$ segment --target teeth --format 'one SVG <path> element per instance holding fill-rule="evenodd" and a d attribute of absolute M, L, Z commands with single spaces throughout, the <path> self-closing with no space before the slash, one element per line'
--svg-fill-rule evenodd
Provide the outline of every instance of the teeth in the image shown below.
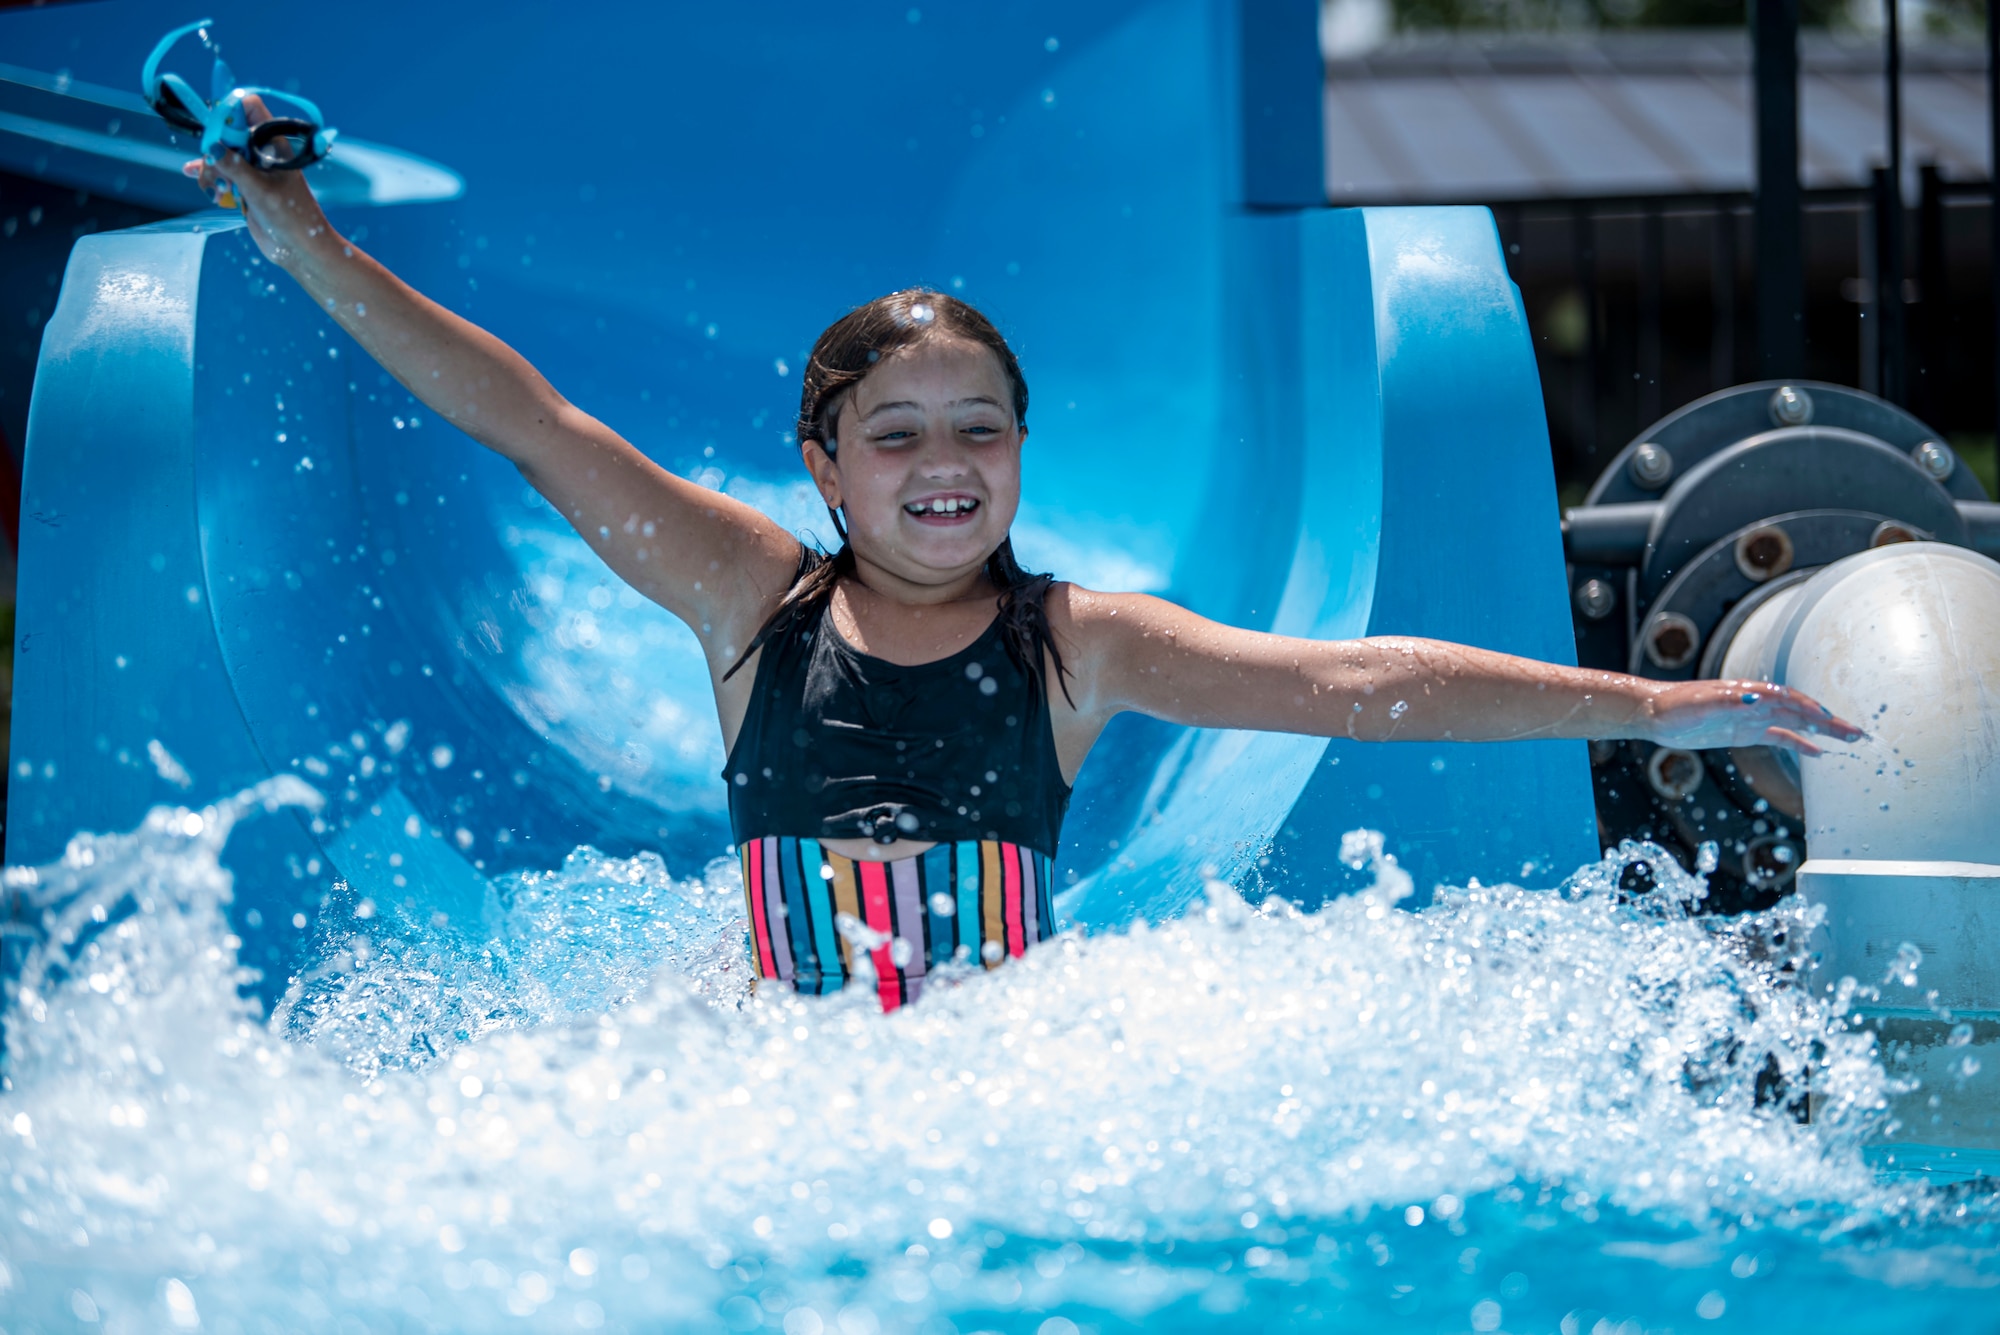
<path fill-rule="evenodd" d="M 976 500 L 969 498 L 945 498 L 926 502 L 912 503 L 904 508 L 914 515 L 953 515 L 970 512 L 979 504 Z"/>

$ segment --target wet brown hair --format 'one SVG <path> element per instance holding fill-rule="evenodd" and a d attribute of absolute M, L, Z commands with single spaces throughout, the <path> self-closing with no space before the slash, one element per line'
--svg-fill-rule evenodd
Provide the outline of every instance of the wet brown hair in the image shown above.
<path fill-rule="evenodd" d="M 805 367 L 795 436 L 801 445 L 816 441 L 831 456 L 838 457 L 838 418 L 855 388 L 885 356 L 937 339 L 957 339 L 978 344 L 993 353 L 1009 385 L 1016 421 L 1025 432 L 1029 392 L 1016 355 L 996 327 L 976 308 L 948 294 L 921 287 L 889 293 L 852 310 L 819 335 Z M 999 614 L 1009 655 L 1038 683 L 1046 660 L 1053 663 L 1066 699 L 1068 674 L 1049 628 L 1043 600 L 1053 577 L 1021 568 L 1008 535 L 987 560 L 984 574 L 999 591 Z M 857 576 L 854 557 L 839 512 L 829 511 L 843 544 L 833 554 L 803 546 L 798 575 L 774 612 L 725 676 L 726 681 L 771 637 L 801 617 L 820 611 L 841 579 Z"/>

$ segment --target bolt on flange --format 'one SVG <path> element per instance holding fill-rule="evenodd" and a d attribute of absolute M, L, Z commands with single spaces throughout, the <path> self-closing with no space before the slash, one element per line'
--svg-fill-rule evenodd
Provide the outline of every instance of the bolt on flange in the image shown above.
<path fill-rule="evenodd" d="M 1869 545 L 1871 549 L 1899 543 L 1928 540 L 1932 535 L 1923 530 L 1896 520 L 1886 520 L 1878 524 L 1870 538 Z"/>
<path fill-rule="evenodd" d="M 1646 771 L 1649 785 L 1658 796 L 1670 801 L 1683 801 L 1701 786 L 1704 768 L 1700 757 L 1691 751 L 1669 747 L 1662 747 L 1655 750 L 1647 762 Z"/>
<path fill-rule="evenodd" d="M 1665 449 L 1654 442 L 1645 442 L 1635 448 L 1627 465 L 1628 474 L 1635 484 L 1646 490 L 1658 490 L 1670 480 L 1675 470 L 1674 457 Z"/>
<path fill-rule="evenodd" d="M 1694 660 L 1702 643 L 1701 631 L 1690 618 L 1678 612 L 1666 611 L 1657 614 L 1649 621 L 1644 640 L 1644 654 L 1657 667 L 1670 671 L 1684 667 Z"/>
<path fill-rule="evenodd" d="M 1743 533 L 1736 541 L 1734 548 L 1735 565 L 1743 575 L 1754 582 L 1761 583 L 1786 572 L 1792 567 L 1795 554 L 1793 541 L 1785 529 L 1777 525 L 1763 525 Z"/>
<path fill-rule="evenodd" d="M 1577 587 L 1574 593 L 1575 604 L 1582 615 L 1593 621 L 1601 620 L 1610 614 L 1617 604 L 1616 592 L 1608 581 L 1598 578 L 1590 578 Z"/>
<path fill-rule="evenodd" d="M 1802 860 L 1796 844 L 1788 838 L 1776 835 L 1764 835 L 1750 842 L 1743 856 L 1744 880 L 1757 889 L 1775 889 L 1787 883 L 1794 877 Z"/>
<path fill-rule="evenodd" d="M 1799 426 L 1809 424 L 1813 417 L 1814 407 L 1811 395 L 1803 389 L 1792 385 L 1784 385 L 1774 391 L 1769 402 L 1769 414 L 1778 426 Z"/>
<path fill-rule="evenodd" d="M 1912 459 L 1927 475 L 1940 482 L 1947 480 L 1955 470 L 1957 463 L 1955 452 L 1945 443 L 1934 440 L 1926 440 L 1917 445 L 1912 452 Z"/>

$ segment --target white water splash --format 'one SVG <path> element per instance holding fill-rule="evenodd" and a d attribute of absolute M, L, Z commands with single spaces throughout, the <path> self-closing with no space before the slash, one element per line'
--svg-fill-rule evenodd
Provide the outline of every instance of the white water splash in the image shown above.
<path fill-rule="evenodd" d="M 158 810 L 132 835 L 78 838 L 58 866 L 8 872 L 9 889 L 45 916 L 6 1016 L 10 1079 L 0 1099 L 0 1290 L 6 1310 L 50 1326 L 88 1308 L 111 1329 L 314 1327 L 488 1329 L 510 1315 L 534 1328 L 1051 1329 L 1044 1321 L 1116 1326 L 1287 1325 L 1351 1300 L 1385 1320 L 1433 1292 L 1484 1323 L 1515 1279 L 1481 1297 L 1480 1247 L 1602 1248 L 1598 1266 L 1728 1265 L 1740 1229 L 1817 1241 L 1965 1215 L 1964 1202 L 1876 1182 L 1858 1148 L 1881 1124 L 1886 1081 L 1867 1036 L 1788 981 L 1803 909 L 1714 923 L 1685 916 L 1700 887 L 1655 854 L 1659 889 L 1634 902 L 1615 888 L 1635 845 L 1552 891 L 1452 889 L 1420 913 L 1395 910 L 1408 878 L 1383 865 L 1376 888 L 1303 916 L 1276 899 L 1254 908 L 1219 883 L 1198 917 L 1097 939 L 1067 936 L 999 969 L 935 977 L 921 1004 L 885 1018 L 860 991 L 827 1000 L 748 993 L 733 869 L 676 882 L 657 858 L 607 859 L 583 849 L 556 872 L 509 879 L 505 934 L 481 949 L 350 914 L 268 1024 L 241 998 L 219 849 L 239 813 L 304 794 L 273 789 L 209 811 Z M 1953 1271 L 1929 1248 L 1913 1273 L 1993 1283 L 1994 1257 L 1953 1238 Z M 1813 1124 L 1792 1114 L 1811 1067 Z M 1381 1280 L 1432 1259 L 1402 1290 Z"/>

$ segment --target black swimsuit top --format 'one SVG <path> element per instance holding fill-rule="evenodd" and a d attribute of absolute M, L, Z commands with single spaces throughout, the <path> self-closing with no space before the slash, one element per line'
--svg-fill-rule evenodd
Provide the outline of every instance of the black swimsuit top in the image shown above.
<path fill-rule="evenodd" d="M 739 844 L 761 837 L 939 841 L 1004 840 L 1053 857 L 1071 792 L 1060 771 L 1042 672 L 1029 672 L 1007 649 L 1000 617 L 966 649 L 942 660 L 906 667 L 864 654 L 847 644 L 832 625 L 829 599 L 778 629 L 763 643 L 748 710 L 725 769 L 733 834 Z"/>

